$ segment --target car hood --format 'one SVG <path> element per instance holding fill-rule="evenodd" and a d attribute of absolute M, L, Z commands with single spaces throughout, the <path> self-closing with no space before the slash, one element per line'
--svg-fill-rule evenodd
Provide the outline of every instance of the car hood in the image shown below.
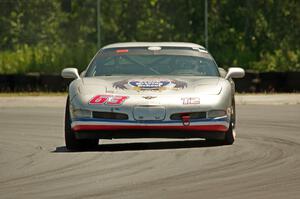
<path fill-rule="evenodd" d="M 149 94 L 162 95 L 175 95 L 194 94 L 219 95 L 222 89 L 221 81 L 219 77 L 199 77 L 171 76 L 150 77 L 140 76 L 106 76 L 104 77 L 85 77 L 81 79 L 82 81 L 78 88 L 79 93 L 83 95 L 115 94 L 130 95 L 145 95 Z"/>

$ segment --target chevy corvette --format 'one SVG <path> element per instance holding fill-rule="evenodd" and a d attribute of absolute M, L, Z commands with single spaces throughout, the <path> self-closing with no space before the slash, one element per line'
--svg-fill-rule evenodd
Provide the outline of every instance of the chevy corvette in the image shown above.
<path fill-rule="evenodd" d="M 223 144 L 232 145 L 235 139 L 236 116 L 235 111 L 235 86 L 232 78 L 242 78 L 245 73 L 242 68 L 234 67 L 230 68 L 226 71 L 218 67 L 214 59 L 204 47 L 193 43 L 173 42 L 132 42 L 128 43 L 119 43 L 108 45 L 98 51 L 84 71 L 79 75 L 77 68 L 65 68 L 62 72 L 62 77 L 74 79 L 69 86 L 65 112 L 65 136 L 66 148 L 70 150 L 77 150 L 98 145 L 99 139 L 134 138 L 204 138 L 209 141 L 216 140 Z"/>

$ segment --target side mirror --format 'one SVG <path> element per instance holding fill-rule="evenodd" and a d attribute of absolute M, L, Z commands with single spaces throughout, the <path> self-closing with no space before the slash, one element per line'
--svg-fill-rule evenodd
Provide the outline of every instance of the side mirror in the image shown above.
<path fill-rule="evenodd" d="M 63 78 L 68 78 L 79 79 L 80 77 L 78 71 L 78 69 L 76 68 L 66 68 L 62 70 L 61 75 Z"/>
<path fill-rule="evenodd" d="M 230 69 L 229 67 L 228 73 L 226 75 L 225 79 L 234 78 L 243 78 L 245 74 L 245 73 L 244 69 L 237 67 L 231 67 Z"/>

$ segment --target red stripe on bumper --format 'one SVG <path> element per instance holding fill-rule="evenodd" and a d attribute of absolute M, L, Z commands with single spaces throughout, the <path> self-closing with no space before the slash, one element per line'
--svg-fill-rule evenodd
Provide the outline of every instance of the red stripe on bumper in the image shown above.
<path fill-rule="evenodd" d="M 191 126 L 131 126 L 113 125 L 77 125 L 71 128 L 75 131 L 92 130 L 140 130 L 179 130 L 198 131 L 222 131 L 224 132 L 228 130 L 228 128 L 226 126 L 222 125 L 211 125 Z"/>

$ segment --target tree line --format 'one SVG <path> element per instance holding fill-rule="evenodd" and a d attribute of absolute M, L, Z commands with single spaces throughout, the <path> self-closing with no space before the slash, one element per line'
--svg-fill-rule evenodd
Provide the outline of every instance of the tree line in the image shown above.
<path fill-rule="evenodd" d="M 83 69 L 98 49 L 97 44 L 97 0 L 0 0 L 0 73 L 26 73 L 30 72 L 57 73 L 64 67 L 73 66 Z M 247 70 L 268 71 L 300 71 L 300 1 L 296 0 L 208 0 L 208 50 L 212 53 L 219 65 L 226 68 L 230 66 L 241 66 Z M 100 8 L 101 46 L 115 42 L 146 41 L 177 41 L 192 42 L 205 45 L 204 30 L 204 6 L 205 0 L 100 0 Z"/>

